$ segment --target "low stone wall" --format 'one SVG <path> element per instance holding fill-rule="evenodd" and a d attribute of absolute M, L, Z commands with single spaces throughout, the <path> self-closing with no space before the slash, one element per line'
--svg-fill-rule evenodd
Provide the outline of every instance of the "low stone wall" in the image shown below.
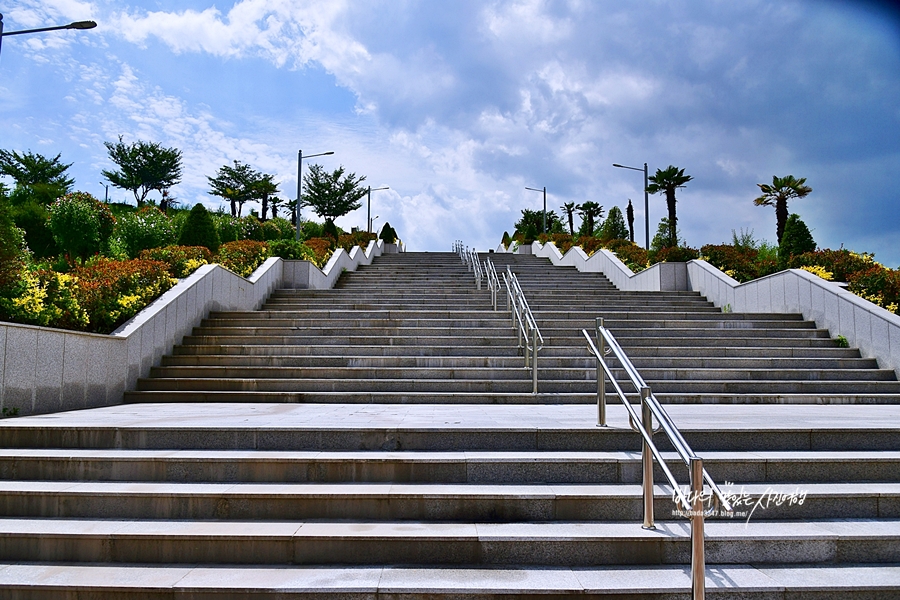
<path fill-rule="evenodd" d="M 573 266 L 581 272 L 602 272 L 620 289 L 629 291 L 689 290 L 699 292 L 716 305 L 736 312 L 777 313 L 799 313 L 835 336 L 843 335 L 851 346 L 858 347 L 864 357 L 875 358 L 881 367 L 892 369 L 900 376 L 900 317 L 849 292 L 839 285 L 822 279 L 804 270 L 791 269 L 741 284 L 704 260 L 693 260 L 686 263 L 661 263 L 635 274 L 608 250 L 600 250 L 589 258 L 580 247 L 573 247 L 564 256 L 552 242 L 542 245 L 536 241 L 532 246 L 533 254 L 549 258 L 554 265 Z"/>
<path fill-rule="evenodd" d="M 147 376 L 152 366 L 213 310 L 257 310 L 274 289 L 281 287 L 319 289 L 331 288 L 344 270 L 353 271 L 361 264 L 370 264 L 375 257 L 382 254 L 384 243 L 372 241 L 366 249 L 354 248 L 349 254 L 341 249 L 334 253 L 323 271 L 306 261 L 285 261 L 279 258 L 270 258 L 246 279 L 218 265 L 205 265 L 183 280 L 110 335 L 104 335 L 9 323 L 0 323 L 0 407 L 9 411 L 17 409 L 19 415 L 53 412 L 109 405 L 121 403 L 124 391 L 134 389 L 138 378 Z"/>

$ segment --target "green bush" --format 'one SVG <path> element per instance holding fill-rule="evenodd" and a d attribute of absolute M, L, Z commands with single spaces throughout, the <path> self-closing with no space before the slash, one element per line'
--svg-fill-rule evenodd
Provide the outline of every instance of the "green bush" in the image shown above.
<path fill-rule="evenodd" d="M 816 250 L 816 244 L 807 226 L 800 218 L 798 214 L 791 214 L 785 224 L 784 232 L 779 247 L 779 258 L 783 267 L 788 265 L 791 257 L 800 255 L 808 252 L 812 252 Z"/>
<path fill-rule="evenodd" d="M 789 258 L 787 267 L 798 268 L 805 266 L 821 266 L 832 273 L 835 281 L 848 282 L 851 275 L 857 272 L 866 270 L 876 265 L 873 254 L 859 254 L 843 248 L 836 250 L 826 249 L 803 253 Z"/>
<path fill-rule="evenodd" d="M 218 250 L 220 243 L 220 239 L 217 232 L 213 218 L 202 204 L 198 203 L 190 210 L 181 232 L 178 242 L 180 246 L 203 246 L 213 253 Z"/>
<path fill-rule="evenodd" d="M 101 203 L 88 193 L 82 192 L 73 192 L 58 199 L 51 205 L 50 212 L 49 227 L 58 246 L 71 257 L 77 257 L 83 263 L 90 255 L 99 253 L 105 248 L 116 224 L 115 219 L 107 206 Z"/>
<path fill-rule="evenodd" d="M 24 238 L 22 230 L 16 227 L 12 219 L 10 206 L 5 198 L 0 198 L 0 292 L 19 280 L 21 272 L 24 267 Z"/>
<path fill-rule="evenodd" d="M 617 206 L 613 206 L 609 211 L 606 219 L 601 225 L 599 229 L 598 237 L 605 242 L 615 239 L 620 239 L 627 240 L 629 237 L 629 231 L 621 211 Z"/>
<path fill-rule="evenodd" d="M 613 240 L 608 243 L 606 247 L 616 255 L 632 272 L 636 273 L 646 269 L 649 261 L 648 254 L 646 249 L 628 240 Z"/>
<path fill-rule="evenodd" d="M 136 259 L 143 250 L 171 245 L 176 242 L 176 233 L 175 228 L 167 216 L 154 206 L 146 206 L 134 213 L 122 215 L 117 222 L 115 230 L 115 237 L 123 247 L 129 258 Z"/>
<path fill-rule="evenodd" d="M 324 237 L 324 225 L 313 221 L 301 221 L 301 240 L 306 240 Z"/>
<path fill-rule="evenodd" d="M 243 229 L 241 219 L 222 213 L 215 213 L 212 215 L 220 243 L 224 243 L 236 241 L 243 239 Z"/>
<path fill-rule="evenodd" d="M 317 265 L 317 257 L 313 249 L 301 242 L 293 240 L 276 240 L 268 243 L 270 255 L 280 257 L 286 260 L 307 260 Z"/>
<path fill-rule="evenodd" d="M 264 242 L 249 240 L 239 240 L 232 242 L 228 242 L 221 245 L 215 258 L 216 262 L 243 277 L 247 277 L 269 257 L 268 245 Z"/>
<path fill-rule="evenodd" d="M 323 237 L 327 237 L 331 238 L 336 241 L 340 234 L 339 229 L 334 222 L 330 220 L 326 220 L 324 224 L 322 229 L 322 233 Z"/>
<path fill-rule="evenodd" d="M 188 276 L 201 266 L 212 262 L 212 253 L 204 246 L 168 246 L 141 251 L 140 260 L 152 260 L 166 263 L 172 276 L 180 279 Z"/>
<path fill-rule="evenodd" d="M 686 262 L 700 257 L 700 252 L 694 248 L 678 246 L 679 247 L 664 247 L 655 253 L 655 262 Z"/>
<path fill-rule="evenodd" d="M 268 233 L 277 231 L 277 236 L 268 237 L 267 236 L 267 241 L 272 240 L 294 240 L 296 235 L 294 227 L 289 220 L 279 217 L 273 217 L 266 221 L 265 224 Z M 273 234 L 267 233 L 268 236 Z"/>
<path fill-rule="evenodd" d="M 350 234 L 344 234 L 339 236 L 337 245 L 349 253 L 355 245 L 365 249 L 371 241 L 377 239 L 376 234 L 362 231 L 357 231 Z"/>
<path fill-rule="evenodd" d="M 11 207 L 12 217 L 17 227 L 24 231 L 26 244 L 36 259 L 44 259 L 58 255 L 60 250 L 55 241 L 52 232 L 49 227 L 49 214 L 45 206 L 34 201 L 30 201 L 16 206 Z"/>
<path fill-rule="evenodd" d="M 396 232 L 392 226 L 386 221 L 382 229 L 379 238 L 386 243 L 396 243 L 398 237 Z"/>

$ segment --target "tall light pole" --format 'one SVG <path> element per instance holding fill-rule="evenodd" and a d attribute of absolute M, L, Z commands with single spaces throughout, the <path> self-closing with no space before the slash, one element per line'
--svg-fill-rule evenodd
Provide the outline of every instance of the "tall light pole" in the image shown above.
<path fill-rule="evenodd" d="M 547 233 L 547 225 L 546 221 L 547 213 L 546 204 L 547 206 L 547 202 L 546 185 L 541 189 L 527 187 L 524 189 L 539 192 L 543 192 L 543 212 L 542 229 L 542 233 Z"/>
<path fill-rule="evenodd" d="M 6 36 L 44 32 L 48 31 L 72 29 L 78 30 L 91 29 L 96 27 L 97 23 L 93 21 L 79 21 L 64 25 L 6 32 L 3 31 L 3 17 L 0 13 L 0 48 L 2 48 L 2 38 Z"/>
<path fill-rule="evenodd" d="M 373 223 L 373 219 L 371 217 L 371 192 L 373 191 L 386 190 L 391 189 L 387 186 L 377 188 L 373 188 L 372 189 L 370 185 L 367 190 L 367 232 L 371 233 Z"/>
<path fill-rule="evenodd" d="M 300 241 L 300 206 L 302 195 L 302 163 L 303 157 L 302 150 L 298 150 L 298 161 L 297 194 L 296 203 L 294 211 L 295 226 L 296 230 L 295 235 L 295 240 Z M 308 158 L 329 155 L 334 155 L 333 150 L 328 152 L 320 153 L 306 156 Z"/>
<path fill-rule="evenodd" d="M 645 161 L 643 169 L 617 164 L 613 164 L 614 167 L 640 171 L 642 171 L 644 175 L 644 186 L 645 212 L 645 249 L 649 251 L 650 238 L 649 231 L 650 233 L 649 214 L 649 195 L 647 191 L 648 183 L 648 167 Z"/>
<path fill-rule="evenodd" d="M 100 182 L 100 185 L 103 185 L 105 188 L 105 199 L 104 201 L 107 205 L 108 203 L 108 190 L 109 184 L 103 183 L 105 182 Z"/>

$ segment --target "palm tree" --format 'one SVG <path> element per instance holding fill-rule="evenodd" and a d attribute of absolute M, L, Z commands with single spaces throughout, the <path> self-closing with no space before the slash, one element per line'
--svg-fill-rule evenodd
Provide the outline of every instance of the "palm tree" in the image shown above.
<path fill-rule="evenodd" d="M 602 218 L 603 214 L 603 207 L 595 202 L 589 201 L 575 207 L 583 220 L 581 228 L 582 235 L 593 236 L 595 229 L 595 222 Z"/>
<path fill-rule="evenodd" d="M 564 211 L 568 218 L 568 222 L 570 230 L 570 235 L 574 236 L 573 214 L 576 208 L 576 204 L 573 202 L 565 203 L 560 209 Z"/>
<path fill-rule="evenodd" d="M 665 170 L 657 169 L 656 173 L 648 178 L 651 183 L 647 186 L 646 191 L 652 194 L 665 193 L 668 211 L 669 240 L 672 247 L 677 246 L 677 236 L 676 197 L 675 193 L 676 189 L 684 187 L 686 183 L 692 180 L 692 176 L 684 175 L 684 169 L 680 169 L 670 164 Z"/>
<path fill-rule="evenodd" d="M 806 197 L 812 191 L 811 187 L 805 185 L 806 178 L 795 179 L 791 174 L 784 177 L 773 176 L 772 185 L 764 184 L 757 184 L 763 194 L 754 200 L 754 204 L 758 206 L 774 206 L 776 213 L 778 243 L 780 244 L 783 236 L 785 227 L 788 217 L 788 207 L 787 203 L 789 199 Z"/>

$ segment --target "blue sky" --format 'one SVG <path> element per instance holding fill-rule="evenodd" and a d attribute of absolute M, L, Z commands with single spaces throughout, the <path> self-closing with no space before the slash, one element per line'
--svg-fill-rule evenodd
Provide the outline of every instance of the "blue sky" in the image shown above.
<path fill-rule="evenodd" d="M 448 250 L 455 238 L 481 249 L 495 246 L 525 208 L 540 209 L 541 195 L 523 188 L 547 186 L 549 209 L 593 199 L 607 209 L 635 202 L 637 242 L 643 243 L 642 174 L 611 167 L 613 162 L 654 170 L 674 163 L 695 178 L 678 194 L 679 227 L 690 246 L 730 241 L 732 230 L 753 230 L 757 238 L 775 241 L 775 210 L 752 205 L 760 183 L 788 174 L 806 178 L 813 194 L 790 205 L 808 223 L 819 246 L 872 252 L 891 268 L 900 265 L 900 225 L 897 177 L 900 172 L 900 22 L 896 11 L 874 2 L 657 1 L 633 2 L 594 0 L 500 2 L 244 0 L 209 1 L 25 0 L 0 5 L 7 31 L 89 19 L 99 22 L 96 30 L 4 37 L 0 62 L 0 148 L 63 155 L 78 188 L 103 198 L 101 169 L 110 167 L 103 141 L 146 139 L 183 150 L 185 179 L 172 191 L 181 203 L 220 205 L 208 192 L 206 177 L 236 158 L 276 177 L 286 197 L 296 195 L 296 153 L 336 152 L 318 160 L 329 170 L 342 166 L 389 190 L 372 194 L 377 226 L 389 220 L 412 250 Z M 650 196 L 651 232 L 665 213 L 664 198 Z M 365 226 L 365 207 L 337 221 L 342 227 Z M 127 199 L 129 193 L 109 188 L 112 199 Z"/>

